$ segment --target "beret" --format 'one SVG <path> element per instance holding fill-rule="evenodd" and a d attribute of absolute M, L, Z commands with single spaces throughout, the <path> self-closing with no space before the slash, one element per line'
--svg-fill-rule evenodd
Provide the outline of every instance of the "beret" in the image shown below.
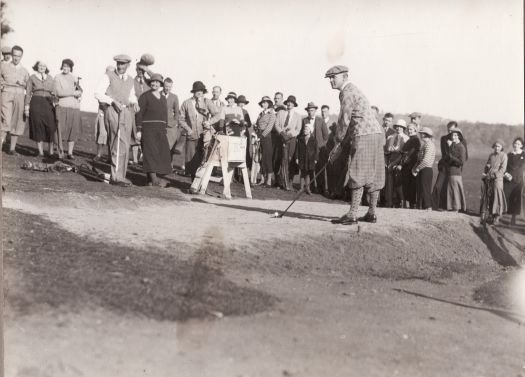
<path fill-rule="evenodd" d="M 114 57 L 113 59 L 117 62 L 123 62 L 128 63 L 132 61 L 131 57 L 129 55 L 123 54 L 119 54 L 115 56 Z"/>
<path fill-rule="evenodd" d="M 420 118 L 422 116 L 421 113 L 417 112 L 414 112 L 410 114 L 409 117 L 412 118 L 418 118 L 418 117 Z"/>
<path fill-rule="evenodd" d="M 2 54 L 11 54 L 12 48 L 8 46 L 2 46 L 1 51 Z"/>
<path fill-rule="evenodd" d="M 325 78 L 328 77 L 330 77 L 341 73 L 345 73 L 349 72 L 348 67 L 341 65 L 336 65 L 329 69 L 325 74 Z"/>

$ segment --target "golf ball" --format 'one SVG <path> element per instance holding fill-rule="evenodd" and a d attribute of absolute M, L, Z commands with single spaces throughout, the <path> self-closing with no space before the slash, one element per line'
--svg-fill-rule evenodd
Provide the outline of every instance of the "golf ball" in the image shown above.
<path fill-rule="evenodd" d="M 275 217 L 278 217 L 279 215 L 278 211 L 277 213 L 276 211 L 274 214 Z"/>

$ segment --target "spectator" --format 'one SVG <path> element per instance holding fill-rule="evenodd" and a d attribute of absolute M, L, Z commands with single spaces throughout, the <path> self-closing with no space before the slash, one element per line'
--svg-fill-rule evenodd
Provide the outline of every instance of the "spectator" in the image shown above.
<path fill-rule="evenodd" d="M 445 158 L 447 166 L 448 177 L 447 190 L 447 209 L 451 211 L 466 211 L 466 202 L 462 179 L 462 172 L 463 166 L 466 160 L 466 150 L 461 141 L 463 137 L 460 128 L 452 128 L 449 134 L 447 154 Z"/>
<path fill-rule="evenodd" d="M 507 202 L 507 213 L 511 215 L 511 224 L 516 225 L 516 216 L 521 213 L 524 190 L 524 188 L 525 153 L 523 149 L 524 142 L 523 139 L 518 137 L 513 142 L 513 151 L 508 154 L 507 163 L 507 170 L 504 176 L 504 190 Z"/>
<path fill-rule="evenodd" d="M 410 137 L 404 133 L 407 127 L 405 120 L 399 118 L 394 125 L 395 130 L 395 134 L 388 137 L 385 147 L 385 174 L 386 172 L 384 193 L 385 199 L 384 203 L 385 207 L 402 207 L 404 200 L 401 172 L 394 167 L 398 164 L 401 159 L 401 152 L 405 143 Z"/>
<path fill-rule="evenodd" d="M 326 163 L 328 156 L 326 152 L 326 143 L 328 139 L 329 133 L 326 123 L 322 118 L 316 115 L 317 107 L 313 102 L 309 102 L 305 109 L 308 115 L 307 117 L 302 120 L 302 129 L 307 125 L 313 130 L 312 133 L 317 145 L 319 155 L 317 161 L 319 162 L 314 169 L 317 173 Z M 314 182 L 314 186 L 317 193 L 323 193 L 328 190 L 325 176 L 320 174 Z"/>
<path fill-rule="evenodd" d="M 417 183 L 415 178 L 412 173 L 412 170 L 416 164 L 421 143 L 417 133 L 417 124 L 411 123 L 407 126 L 409 139 L 404 144 L 401 150 L 401 158 L 400 163 L 395 167 L 401 174 L 402 185 L 404 200 L 405 202 L 403 207 L 408 208 L 417 208 Z"/>
<path fill-rule="evenodd" d="M 308 195 L 311 195 L 310 184 L 311 186 L 311 179 L 314 174 L 316 164 L 319 157 L 319 151 L 317 141 L 313 135 L 312 137 L 313 127 L 311 124 L 305 124 L 302 128 L 302 134 L 297 139 L 297 143 L 295 155 L 296 155 L 296 162 L 300 170 L 300 190 L 305 190 Z"/>
<path fill-rule="evenodd" d="M 172 168 L 173 166 L 173 156 L 175 153 L 175 145 L 176 145 L 181 133 L 179 126 L 180 110 L 179 105 L 179 101 L 178 96 L 171 91 L 173 86 L 173 80 L 168 76 L 164 81 L 163 89 L 162 90 L 161 95 L 166 99 L 168 116 L 167 114 L 167 127 L 166 132 L 169 146 L 170 150 L 170 154 L 172 157 Z"/>
<path fill-rule="evenodd" d="M 276 117 L 275 127 L 281 136 L 280 145 L 282 150 L 281 155 L 282 156 L 281 165 L 279 172 L 279 177 L 281 188 L 287 191 L 293 190 L 292 184 L 294 175 L 297 173 L 297 167 L 295 164 L 296 139 L 299 134 L 301 129 L 302 119 L 295 109 L 297 106 L 296 96 L 290 95 L 284 103 L 288 110 L 279 112 Z"/>
<path fill-rule="evenodd" d="M 103 76 L 96 89 L 95 93 L 95 97 L 104 107 L 104 119 L 107 126 L 108 134 L 108 141 L 111 159 L 111 177 L 110 184 L 116 185 L 122 187 L 132 186 L 132 184 L 126 177 L 131 135 L 133 124 L 134 115 L 138 110 L 137 99 L 135 95 L 134 84 L 133 78 L 126 73 L 130 65 L 131 59 L 128 55 L 120 54 L 114 57 L 116 64 L 116 70 L 108 72 Z"/>
<path fill-rule="evenodd" d="M 56 124 L 55 112 L 53 103 L 54 93 L 54 80 L 49 74 L 49 70 L 43 61 L 37 61 L 32 68 L 37 73 L 32 75 L 27 82 L 25 102 L 25 117 L 29 117 L 30 135 L 30 139 L 37 143 L 38 153 L 39 158 L 44 156 L 44 142 L 49 143 L 49 155 L 53 155 L 53 141 L 55 140 Z"/>
<path fill-rule="evenodd" d="M 8 132 L 10 136 L 10 143 L 8 155 L 16 155 L 16 146 L 19 136 L 24 134 L 25 129 L 24 112 L 25 91 L 29 78 L 29 74 L 25 68 L 20 64 L 23 54 L 23 49 L 19 46 L 14 45 L 12 49 L 12 58 L 10 62 L 2 63 L 1 66 L 0 85 L 1 92 L 1 138 L 2 144 L 5 140 Z"/>
<path fill-rule="evenodd" d="M 255 129 L 260 139 L 260 144 L 262 156 L 261 167 L 265 182 L 265 187 L 272 187 L 272 179 L 274 175 L 273 162 L 272 130 L 274 129 L 276 118 L 275 112 L 273 110 L 273 104 L 269 96 L 264 96 L 259 103 L 259 106 L 263 109 L 257 118 Z"/>
<path fill-rule="evenodd" d="M 108 106 L 107 104 L 99 102 L 98 112 L 97 117 L 95 121 L 95 132 L 97 148 L 97 152 L 95 157 L 93 159 L 94 163 L 102 160 L 102 158 L 104 147 L 108 146 L 108 163 L 112 162 L 111 161 L 109 155 L 111 154 L 108 143 L 108 132 L 107 125 L 104 118 L 104 113 Z M 111 66 L 107 66 L 105 71 L 107 75 L 115 71 L 116 67 L 109 65 Z"/>
<path fill-rule="evenodd" d="M 8 46 L 3 46 L 1 47 L 2 59 L 2 63 L 7 63 L 10 61 L 11 61 L 12 52 L 12 48 Z"/>
<path fill-rule="evenodd" d="M 422 116 L 421 113 L 417 112 L 414 112 L 409 115 L 410 123 L 415 124 L 416 126 L 416 131 L 418 132 L 421 126 L 421 120 Z"/>
<path fill-rule="evenodd" d="M 412 174 L 417 178 L 418 208 L 426 210 L 432 210 L 432 196 L 431 192 L 432 188 L 433 170 L 432 168 L 435 160 L 435 146 L 433 140 L 433 131 L 427 127 L 422 127 L 419 132 L 422 144 L 415 167 L 412 170 Z"/>
<path fill-rule="evenodd" d="M 482 177 L 484 181 L 482 188 L 482 198 L 485 197 L 488 205 L 483 205 L 481 209 L 481 218 L 483 223 L 487 215 L 486 211 L 489 211 L 489 223 L 497 225 L 502 214 L 507 211 L 507 204 L 504 192 L 503 183 L 503 179 L 507 169 L 507 155 L 503 152 L 504 144 L 502 140 L 496 140 L 496 142 L 492 145 L 493 151 L 489 156 Z"/>
<path fill-rule="evenodd" d="M 150 80 L 150 90 L 142 94 L 139 99 L 139 111 L 136 115 L 137 127 L 137 136 L 141 143 L 143 154 L 143 168 L 148 178 L 148 185 L 166 187 L 166 181 L 158 179 L 157 174 L 164 175 L 172 173 L 170 149 L 166 131 L 168 122 L 167 103 L 166 97 L 161 94 L 162 86 L 164 81 L 162 75 L 158 74 L 152 74 Z"/>
<path fill-rule="evenodd" d="M 278 187 L 283 184 L 280 180 L 280 171 L 282 163 L 282 138 L 278 130 L 275 126 L 272 131 L 272 141 L 273 153 L 272 157 L 273 171 L 275 178 L 274 186 Z M 282 92 L 276 92 L 274 96 L 274 105 L 273 109 L 277 118 L 280 113 L 288 111 L 284 103 L 284 96 Z"/>
<path fill-rule="evenodd" d="M 204 153 L 211 139 L 212 125 L 220 121 L 221 111 L 215 106 L 211 100 L 204 97 L 207 90 L 204 84 L 200 80 L 193 83 L 191 92 L 193 96 L 182 103 L 180 117 L 180 126 L 184 129 L 183 134 L 186 140 L 185 151 L 185 164 L 186 174 L 191 176 L 192 180 L 195 178 L 195 174 L 204 157 Z"/>
<path fill-rule="evenodd" d="M 394 134 L 396 134 L 396 132 L 392 127 L 394 117 L 392 113 L 387 113 L 383 116 L 383 120 L 382 127 L 385 134 L 385 139 L 388 139 L 388 137 Z M 406 126 L 406 121 L 405 124 Z"/>
<path fill-rule="evenodd" d="M 74 63 L 71 59 L 66 58 L 62 61 L 61 68 L 62 72 L 55 76 L 55 93 L 59 100 L 56 109 L 56 115 L 58 123 L 59 134 L 58 147 L 61 154 L 63 151 L 62 144 L 64 140 L 68 142 L 67 154 L 67 158 L 71 160 L 74 159 L 73 153 L 74 145 L 81 135 L 81 124 L 80 103 L 82 94 L 82 90 L 79 85 L 79 78 L 72 74 Z"/>

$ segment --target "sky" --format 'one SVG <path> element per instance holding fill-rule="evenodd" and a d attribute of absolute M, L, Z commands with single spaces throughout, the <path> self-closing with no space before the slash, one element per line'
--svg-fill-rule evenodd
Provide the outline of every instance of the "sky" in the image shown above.
<path fill-rule="evenodd" d="M 81 84 L 84 90 L 82 110 L 93 111 L 98 107 L 93 94 L 97 83 L 116 54 L 127 53 L 137 62 L 143 52 L 153 54 L 156 61 L 151 70 L 174 79 L 174 91 L 181 101 L 191 96 L 190 92 L 193 81 L 202 80 L 209 90 L 215 85 L 223 87 L 223 99 L 230 90 L 245 95 L 251 103 L 247 106 L 253 119 L 260 110 L 257 104 L 263 95 L 272 96 L 277 91 L 296 96 L 301 112 L 310 100 L 318 105 L 329 104 L 333 113 L 339 112 L 338 92 L 331 88 L 324 74 L 332 65 L 341 64 L 349 67 L 350 80 L 362 90 L 370 101 L 384 112 L 406 113 L 416 111 L 449 119 L 514 124 L 523 124 L 524 114 L 523 7 L 522 0 L 270 0 L 260 1 L 238 0 L 158 0 L 154 1 L 134 0 L 8 0 L 6 16 L 15 31 L 5 36 L 3 43 L 8 45 L 19 44 L 26 50 L 22 63 L 29 69 L 38 60 L 45 60 L 53 74 L 58 74 L 62 58 L 70 58 L 75 62 L 74 73 L 82 77 Z"/>

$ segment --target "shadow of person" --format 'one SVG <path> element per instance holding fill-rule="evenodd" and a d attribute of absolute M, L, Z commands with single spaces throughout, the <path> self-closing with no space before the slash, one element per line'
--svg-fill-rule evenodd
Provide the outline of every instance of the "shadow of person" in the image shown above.
<path fill-rule="evenodd" d="M 471 226 L 474 232 L 483 242 L 489 250 L 494 261 L 503 266 L 512 266 L 514 267 L 519 265 L 515 259 L 514 259 L 509 250 L 506 246 L 504 241 L 510 241 L 505 238 L 503 234 L 496 231 L 491 230 L 491 227 L 487 226 L 477 226 L 471 223 Z"/>

